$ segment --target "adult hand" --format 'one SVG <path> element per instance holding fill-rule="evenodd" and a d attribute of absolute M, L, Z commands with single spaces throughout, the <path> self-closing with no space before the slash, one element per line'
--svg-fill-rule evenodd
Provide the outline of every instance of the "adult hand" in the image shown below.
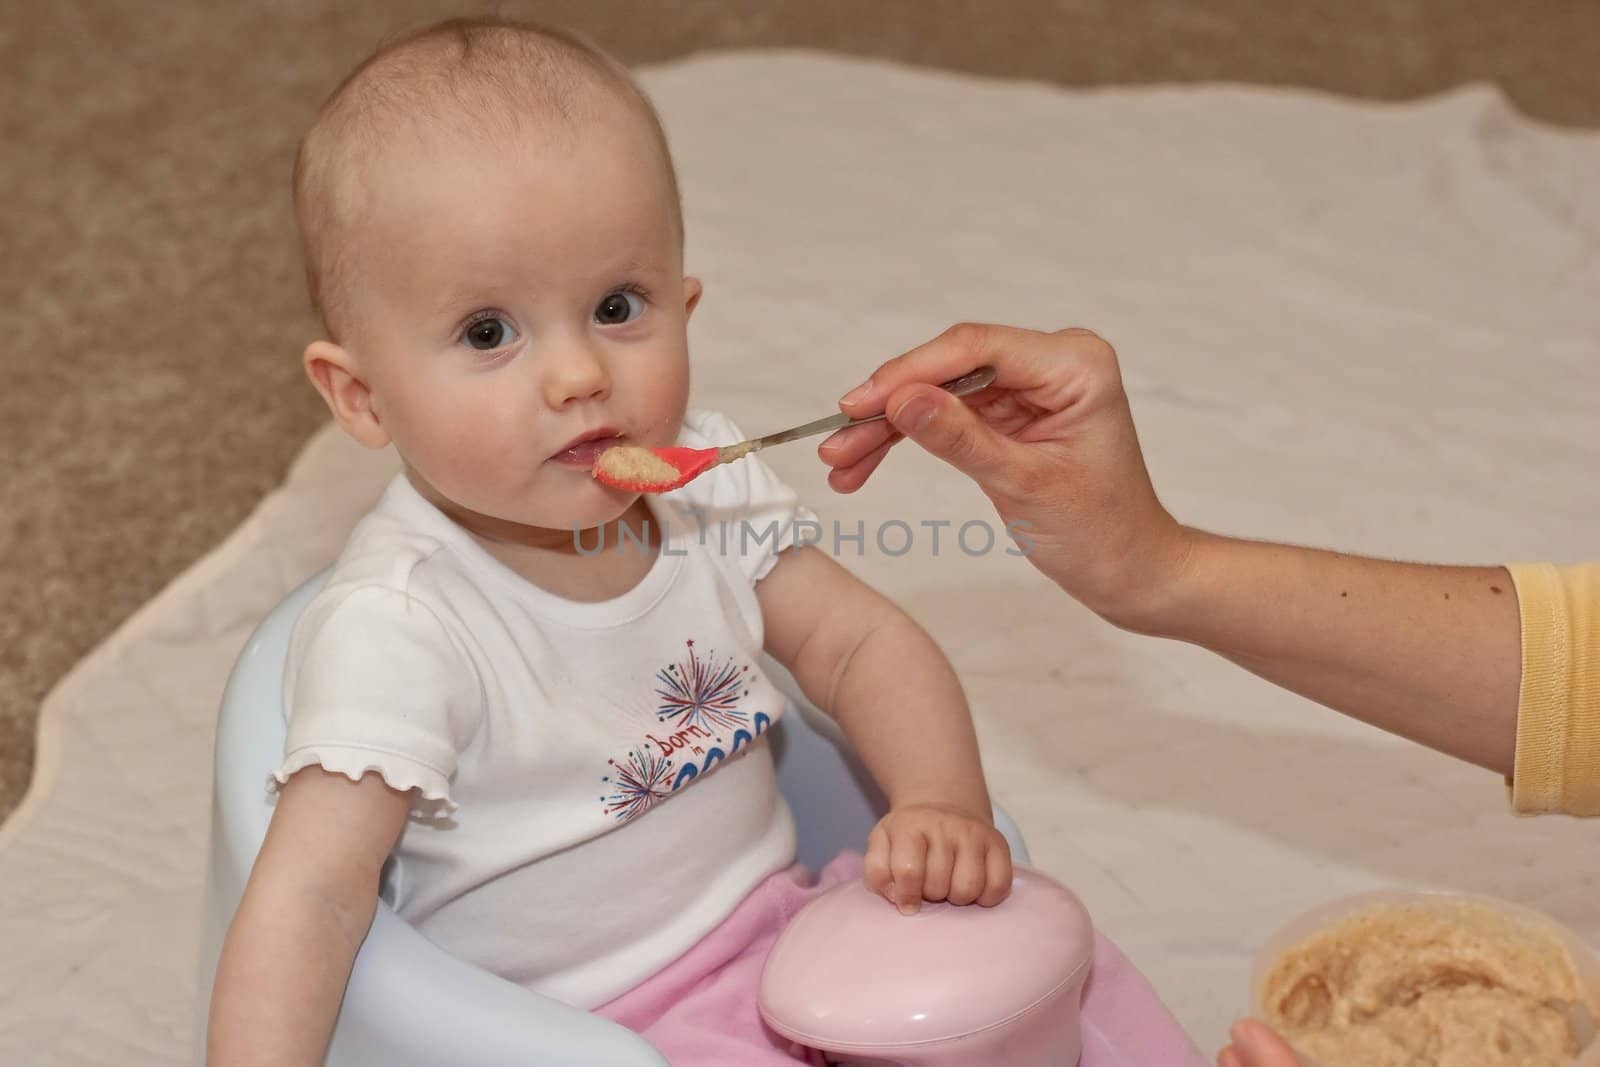
<path fill-rule="evenodd" d="M 820 444 L 819 455 L 830 467 L 829 484 L 840 493 L 860 489 L 900 437 L 907 437 L 975 480 L 1010 528 L 1020 530 L 1019 545 L 1031 562 L 1078 600 L 1114 622 L 1137 629 L 1140 614 L 1182 568 L 1189 550 L 1189 535 L 1158 502 L 1142 457 L 1113 347 L 1092 332 L 1078 328 L 1049 333 L 1000 326 L 961 324 L 883 365 L 840 401 L 841 410 L 855 418 L 887 411 L 888 421 L 840 430 Z M 962 401 L 935 386 L 986 364 L 996 367 L 995 383 Z"/>
<path fill-rule="evenodd" d="M 1254 1020 L 1244 1020 L 1234 1025 L 1231 1035 L 1233 1041 L 1218 1054 L 1218 1067 L 1301 1067 L 1301 1061 L 1286 1042 L 1270 1028 Z"/>

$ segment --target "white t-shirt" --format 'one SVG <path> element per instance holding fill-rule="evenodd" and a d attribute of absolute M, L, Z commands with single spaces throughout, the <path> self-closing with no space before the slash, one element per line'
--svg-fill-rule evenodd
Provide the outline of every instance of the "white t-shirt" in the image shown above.
<path fill-rule="evenodd" d="M 354 777 L 376 769 L 393 788 L 414 791 L 415 807 L 391 863 L 398 912 L 449 952 L 520 984 L 584 1008 L 604 1004 L 670 962 L 721 922 L 761 879 L 793 862 L 793 819 L 778 790 L 765 732 L 784 710 L 786 698 L 758 669 L 764 630 L 754 587 L 795 539 L 796 520 L 816 521 L 766 465 L 754 456 L 713 470 L 676 492 L 650 499 L 664 542 L 651 570 L 631 591 L 605 602 L 574 602 L 546 593 L 501 564 L 399 476 L 354 530 L 328 581 L 296 624 L 285 674 L 287 750 L 273 784 L 313 763 Z M 720 414 L 690 412 L 678 443 L 699 448 L 743 439 Z"/>

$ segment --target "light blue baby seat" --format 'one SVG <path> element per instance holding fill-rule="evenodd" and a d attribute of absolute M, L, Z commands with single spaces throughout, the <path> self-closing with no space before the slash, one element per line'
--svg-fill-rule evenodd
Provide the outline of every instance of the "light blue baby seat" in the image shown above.
<path fill-rule="evenodd" d="M 639 1036 L 605 1019 L 532 992 L 449 955 L 393 912 L 387 883 L 371 929 L 355 961 L 326 1063 L 334 1067 L 578 1067 L 664 1067 L 666 1060 Z M 272 813 L 264 782 L 281 760 L 285 739 L 281 681 L 292 625 L 326 577 L 321 572 L 284 597 L 247 641 L 225 689 L 217 731 L 204 958 L 198 1003 L 201 1050 L 213 976 L 223 936 L 237 906 Z M 830 720 L 808 702 L 783 667 L 766 657 L 761 666 L 792 700 L 788 712 L 770 732 L 780 785 L 795 814 L 799 860 L 816 870 L 844 848 L 864 849 L 867 834 L 885 809 L 883 799 Z M 1028 859 L 1022 838 L 1009 817 L 996 806 L 995 817 L 1018 863 Z"/>

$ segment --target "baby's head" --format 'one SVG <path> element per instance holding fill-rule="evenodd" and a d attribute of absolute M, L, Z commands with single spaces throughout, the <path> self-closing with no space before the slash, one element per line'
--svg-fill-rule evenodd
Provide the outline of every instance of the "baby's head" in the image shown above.
<path fill-rule="evenodd" d="M 654 109 L 620 65 L 584 44 L 545 29 L 497 20 L 453 20 L 383 47 L 334 91 L 303 140 L 295 170 L 295 200 L 312 296 L 327 333 L 304 352 L 306 370 L 346 432 L 372 448 L 394 443 L 419 489 L 465 525 L 488 535 L 521 536 L 518 527 L 568 531 L 612 520 L 634 499 L 595 482 L 588 471 L 597 445 L 567 450 L 584 438 L 652 445 L 671 443 L 682 421 L 688 386 L 686 324 L 701 289 L 683 274 L 683 226 L 672 162 Z"/>

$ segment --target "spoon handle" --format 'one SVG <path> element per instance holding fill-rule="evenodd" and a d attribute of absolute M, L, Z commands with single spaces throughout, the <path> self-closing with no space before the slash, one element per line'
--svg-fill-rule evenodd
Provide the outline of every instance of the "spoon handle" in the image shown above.
<path fill-rule="evenodd" d="M 886 413 L 855 419 L 839 413 L 785 430 L 720 449 L 720 462 L 726 462 L 768 446 L 780 444 L 846 427 L 878 421 L 886 418 Z M 995 378 L 995 368 L 984 366 L 962 376 L 942 384 L 941 388 L 956 396 L 966 396 L 989 386 Z"/>

